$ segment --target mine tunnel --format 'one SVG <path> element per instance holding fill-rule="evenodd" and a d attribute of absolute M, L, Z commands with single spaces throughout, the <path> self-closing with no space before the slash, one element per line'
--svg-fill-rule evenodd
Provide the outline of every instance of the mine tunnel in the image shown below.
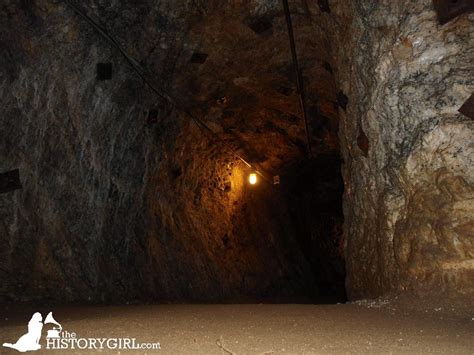
<path fill-rule="evenodd" d="M 5 0 L 0 5 L 0 279 L 1 351 L 100 350 L 87 339 L 110 337 L 108 326 L 124 339 L 141 337 L 156 347 L 127 347 L 128 341 L 104 350 L 144 350 L 168 354 L 451 352 L 472 352 L 474 284 L 474 177 L 473 124 L 474 22 L 472 1 L 424 0 L 417 1 L 325 0 L 163 1 L 85 0 Z"/>

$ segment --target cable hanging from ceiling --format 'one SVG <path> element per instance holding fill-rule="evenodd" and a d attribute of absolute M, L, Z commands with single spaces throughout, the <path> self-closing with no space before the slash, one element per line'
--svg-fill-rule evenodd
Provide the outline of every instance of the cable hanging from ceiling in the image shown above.
<path fill-rule="evenodd" d="M 293 30 L 293 26 L 289 7 L 288 0 L 282 0 L 287 26 L 287 28 L 294 69 L 296 78 L 296 82 L 298 91 L 300 106 L 303 116 L 306 136 L 308 155 L 310 159 L 313 157 L 309 128 L 306 105 L 304 86 L 301 70 L 299 66 L 297 53 Z"/>
<path fill-rule="evenodd" d="M 156 84 L 151 81 L 150 77 L 138 62 L 126 52 L 116 40 L 98 23 L 89 16 L 78 6 L 72 0 L 64 0 L 73 10 L 76 13 L 90 24 L 102 37 L 119 51 L 135 72 L 140 78 L 157 96 L 166 101 L 177 111 L 182 113 L 187 117 L 192 120 L 195 124 L 206 137 L 212 141 L 217 141 L 248 167 L 255 173 L 262 177 L 268 183 L 273 184 L 273 181 L 270 180 L 263 171 L 249 162 L 228 143 L 219 137 L 207 124 L 187 110 L 178 106 L 173 98 L 164 92 L 158 89 Z"/>

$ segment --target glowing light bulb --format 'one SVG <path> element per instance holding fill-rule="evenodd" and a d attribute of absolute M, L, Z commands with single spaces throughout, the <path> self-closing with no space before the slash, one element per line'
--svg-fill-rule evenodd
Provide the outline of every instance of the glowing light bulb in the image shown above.
<path fill-rule="evenodd" d="M 255 173 L 251 173 L 249 176 L 249 182 L 251 185 L 255 185 L 257 182 L 257 174 Z"/>

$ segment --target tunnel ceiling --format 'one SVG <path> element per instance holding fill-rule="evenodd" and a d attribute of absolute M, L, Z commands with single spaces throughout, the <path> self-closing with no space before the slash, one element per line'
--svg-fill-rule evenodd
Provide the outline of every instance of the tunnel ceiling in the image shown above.
<path fill-rule="evenodd" d="M 180 108 L 190 111 L 205 122 L 223 140 L 228 142 L 250 161 L 275 174 L 283 173 L 296 161 L 302 160 L 306 153 L 304 125 L 298 96 L 285 19 L 282 4 L 275 1 L 209 2 L 182 1 L 157 3 L 144 1 L 132 6 L 126 3 L 114 2 L 86 2 L 83 7 L 117 39 L 123 47 L 158 79 L 163 91 L 173 97 Z M 307 2 L 296 2 L 291 6 L 300 64 L 303 74 L 311 126 L 312 143 L 316 154 L 338 154 L 337 137 L 337 103 L 328 50 L 323 34 L 313 21 Z M 68 31 L 91 31 L 84 22 Z M 166 115 L 168 107 L 164 101 L 158 107 L 160 113 Z M 95 41 L 103 41 L 100 36 L 94 35 Z M 70 10 L 66 16 L 71 16 Z"/>

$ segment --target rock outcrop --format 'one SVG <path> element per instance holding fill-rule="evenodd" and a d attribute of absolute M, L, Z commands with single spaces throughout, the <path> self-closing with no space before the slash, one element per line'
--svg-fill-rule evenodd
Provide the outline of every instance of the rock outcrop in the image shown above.
<path fill-rule="evenodd" d="M 318 15 L 331 41 L 337 83 L 348 98 L 347 112 L 341 111 L 340 141 L 344 161 L 343 172 L 345 187 L 344 204 L 347 277 L 347 288 L 350 298 L 371 297 L 390 292 L 451 292 L 465 294 L 474 292 L 474 220 L 474 173 L 473 120 L 457 112 L 474 90 L 474 16 L 465 14 L 442 26 L 438 22 L 431 0 L 418 1 L 331 1 L 331 13 Z"/>

